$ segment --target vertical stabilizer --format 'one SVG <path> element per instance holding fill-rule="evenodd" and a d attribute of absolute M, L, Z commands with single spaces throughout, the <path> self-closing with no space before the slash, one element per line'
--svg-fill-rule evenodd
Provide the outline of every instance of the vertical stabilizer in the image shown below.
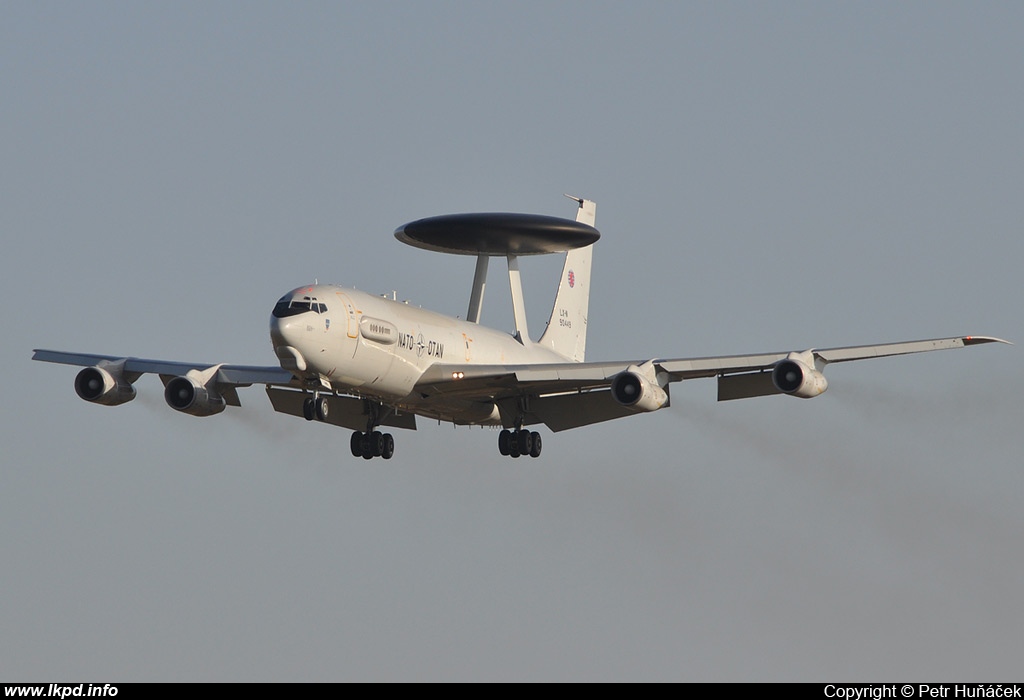
<path fill-rule="evenodd" d="M 584 362 L 590 287 L 590 279 L 593 245 L 567 251 L 554 303 L 553 310 L 546 329 L 538 344 L 554 351 L 572 361 Z M 579 204 L 576 221 L 591 226 L 595 224 L 596 204 L 592 201 L 570 196 Z"/>

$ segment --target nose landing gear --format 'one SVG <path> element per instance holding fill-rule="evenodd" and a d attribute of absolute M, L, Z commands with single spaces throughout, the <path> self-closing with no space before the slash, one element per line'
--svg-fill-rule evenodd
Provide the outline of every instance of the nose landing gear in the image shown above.
<path fill-rule="evenodd" d="M 312 397 L 306 398 L 303 403 L 303 416 L 308 421 L 317 420 L 322 422 L 327 420 L 329 413 L 329 405 L 327 397 L 322 396 L 318 393 Z"/>

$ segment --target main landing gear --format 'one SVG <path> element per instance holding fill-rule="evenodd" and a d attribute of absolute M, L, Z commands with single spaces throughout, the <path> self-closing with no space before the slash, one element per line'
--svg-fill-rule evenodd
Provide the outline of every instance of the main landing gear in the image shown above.
<path fill-rule="evenodd" d="M 528 455 L 533 458 L 539 457 L 542 450 L 542 439 L 539 433 L 523 429 L 517 430 L 503 430 L 499 433 L 498 446 L 500 454 L 514 458 Z"/>
<path fill-rule="evenodd" d="M 390 433 L 384 433 L 374 430 L 363 432 L 357 431 L 353 433 L 350 442 L 351 452 L 354 457 L 362 457 L 367 460 L 380 456 L 384 459 L 391 459 L 394 453 L 394 439 Z"/>

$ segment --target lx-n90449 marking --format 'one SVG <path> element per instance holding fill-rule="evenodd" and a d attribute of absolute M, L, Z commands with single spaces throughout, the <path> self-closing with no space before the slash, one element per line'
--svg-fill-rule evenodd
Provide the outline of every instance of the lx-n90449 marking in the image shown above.
<path fill-rule="evenodd" d="M 696 378 L 717 378 L 719 401 L 778 394 L 807 398 L 819 397 L 829 386 L 822 372 L 827 364 L 1006 341 L 984 336 L 962 336 L 872 345 L 716 357 L 585 362 L 592 254 L 600 233 L 594 228 L 596 205 L 590 200 L 572 197 L 579 204 L 575 220 L 524 214 L 464 214 L 433 217 L 409 223 L 394 231 L 398 240 L 428 250 L 476 256 L 476 267 L 466 321 L 351 289 L 319 284 L 300 287 L 284 295 L 275 305 L 270 320 L 270 335 L 278 366 L 189 363 L 36 349 L 33 360 L 83 366 L 73 384 L 81 399 L 103 405 L 123 405 L 136 397 L 135 382 L 144 373 L 156 373 L 164 383 L 166 404 L 191 416 L 209 416 L 240 405 L 237 388 L 262 383 L 276 411 L 353 430 L 349 446 L 354 457 L 393 457 L 394 438 L 379 427 L 415 429 L 417 415 L 455 424 L 499 427 L 499 453 L 512 457 L 541 455 L 542 437 L 528 428 L 540 424 L 559 431 L 668 407 L 672 382 Z M 530 340 L 519 271 L 520 256 L 559 253 L 565 257 L 548 325 L 538 340 Z M 512 334 L 479 325 L 490 257 L 507 259 L 515 328 Z"/>

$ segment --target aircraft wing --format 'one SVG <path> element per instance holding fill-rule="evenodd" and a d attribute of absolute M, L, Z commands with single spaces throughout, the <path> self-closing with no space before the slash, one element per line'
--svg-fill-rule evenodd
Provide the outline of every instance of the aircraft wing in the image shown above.
<path fill-rule="evenodd" d="M 809 350 L 814 360 L 821 366 L 833 363 L 959 348 L 967 346 L 994 342 L 1009 343 L 1003 339 L 981 336 L 959 336 L 950 338 L 911 341 L 874 345 L 865 345 Z M 771 369 L 774 364 L 789 356 L 791 352 L 777 352 L 745 356 L 741 355 L 690 359 L 672 359 L 655 361 L 663 370 L 669 373 L 673 381 L 684 379 Z"/>
<path fill-rule="evenodd" d="M 542 422 L 555 431 L 591 424 L 648 410 L 624 405 L 613 398 L 610 390 L 616 377 L 628 371 L 645 377 L 648 382 L 665 389 L 665 401 L 655 408 L 666 406 L 668 383 L 689 379 L 718 377 L 720 401 L 784 393 L 772 380 L 772 371 L 781 361 L 794 358 L 816 373 L 832 363 L 958 348 L 981 344 L 1008 341 L 986 336 L 958 336 L 948 338 L 807 350 L 802 352 L 776 352 L 756 354 L 636 361 L 565 363 L 511 366 L 501 365 L 433 365 L 420 379 L 414 390 L 425 398 L 436 395 L 471 400 L 494 400 L 499 406 L 506 405 L 511 415 L 514 405 L 525 400 L 534 422 Z"/>
<path fill-rule="evenodd" d="M 717 377 L 719 401 L 784 393 L 808 398 L 822 393 L 827 385 L 820 372 L 831 363 L 948 349 L 1006 341 L 986 336 L 958 336 L 949 338 L 787 352 L 688 358 L 601 362 L 510 365 L 434 364 L 423 374 L 411 393 L 421 400 L 492 402 L 497 405 L 504 423 L 510 427 L 521 414 L 527 424 L 544 423 L 555 432 L 669 406 L 668 384 L 681 380 Z M 33 360 L 98 368 L 98 376 L 86 378 L 92 386 L 83 388 L 76 382 L 76 390 L 88 400 L 115 405 L 135 398 L 131 384 L 143 374 L 158 374 L 166 386 L 173 381 L 191 385 L 184 410 L 199 416 L 222 410 L 224 405 L 240 406 L 236 388 L 264 383 L 276 411 L 300 415 L 302 393 L 278 390 L 271 387 L 301 388 L 290 372 L 279 367 L 181 362 L 35 349 Z M 361 400 L 353 398 L 339 404 L 333 423 L 350 427 L 365 423 L 366 412 Z M 799 378 L 811 378 L 810 388 L 780 389 L 773 376 L 782 363 L 794 363 Z M 414 428 L 410 415 L 397 413 L 380 424 Z M 633 391 L 624 403 L 615 391 Z"/>
<path fill-rule="evenodd" d="M 143 374 L 158 374 L 165 384 L 172 378 L 194 373 L 202 376 L 203 384 L 215 383 L 219 393 L 226 399 L 228 405 L 239 405 L 235 388 L 258 384 L 295 386 L 292 374 L 278 366 L 260 366 L 180 362 L 137 358 L 35 349 L 32 359 L 39 361 L 78 366 L 96 366 L 103 367 L 116 366 L 119 374 L 123 374 L 131 383 Z"/>

